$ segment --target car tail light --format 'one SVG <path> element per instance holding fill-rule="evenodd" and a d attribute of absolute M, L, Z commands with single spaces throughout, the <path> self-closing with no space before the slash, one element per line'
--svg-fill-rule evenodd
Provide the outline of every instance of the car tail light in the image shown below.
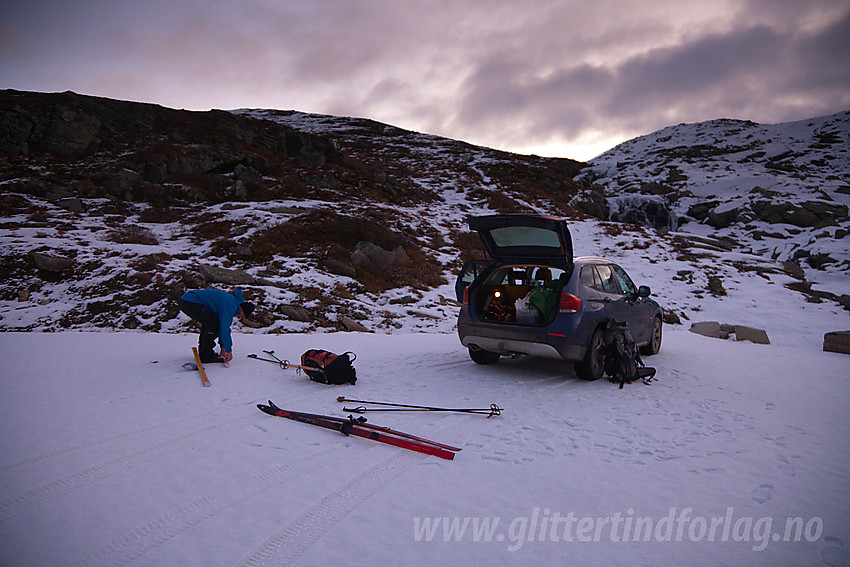
<path fill-rule="evenodd" d="M 465 286 L 463 290 L 462 299 L 462 303 L 466 306 L 469 302 L 469 286 Z"/>
<path fill-rule="evenodd" d="M 581 306 L 581 299 L 569 293 L 562 293 L 560 300 L 559 309 L 559 313 L 577 313 Z"/>

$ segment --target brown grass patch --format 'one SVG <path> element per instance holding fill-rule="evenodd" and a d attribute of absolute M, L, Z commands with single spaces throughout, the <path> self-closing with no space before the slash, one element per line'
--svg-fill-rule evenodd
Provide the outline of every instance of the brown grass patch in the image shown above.
<path fill-rule="evenodd" d="M 373 219 L 343 215 L 329 211 L 314 211 L 256 234 L 250 248 L 253 252 L 252 261 L 268 261 L 276 254 L 295 257 L 329 258 L 349 264 L 357 243 L 363 241 L 370 242 L 386 250 L 391 250 L 401 246 L 411 260 L 406 266 L 385 271 L 363 266 L 358 267 L 356 279 L 369 291 L 380 291 L 397 287 L 411 286 L 421 288 L 429 288 L 443 283 L 442 266 L 426 253 L 416 241 L 406 235 L 390 230 L 385 224 Z"/>

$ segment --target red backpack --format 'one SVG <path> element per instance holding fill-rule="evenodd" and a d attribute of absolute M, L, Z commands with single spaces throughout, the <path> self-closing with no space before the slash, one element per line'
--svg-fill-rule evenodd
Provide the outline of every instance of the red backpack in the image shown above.
<path fill-rule="evenodd" d="M 356 384 L 356 372 L 352 364 L 356 357 L 355 353 L 349 352 L 338 355 L 325 350 L 317 349 L 311 349 L 301 355 L 301 365 L 311 367 L 317 370 L 304 370 L 311 380 L 325 384 Z"/>

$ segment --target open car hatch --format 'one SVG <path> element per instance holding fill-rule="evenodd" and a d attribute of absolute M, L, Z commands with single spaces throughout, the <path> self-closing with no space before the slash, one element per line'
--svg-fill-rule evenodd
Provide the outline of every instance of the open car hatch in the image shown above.
<path fill-rule="evenodd" d="M 471 230 L 477 231 L 487 252 L 493 260 L 505 263 L 543 263 L 564 268 L 569 267 L 573 261 L 573 253 L 571 236 L 565 220 L 556 217 L 524 215 L 492 215 L 468 218 L 467 222 Z"/>

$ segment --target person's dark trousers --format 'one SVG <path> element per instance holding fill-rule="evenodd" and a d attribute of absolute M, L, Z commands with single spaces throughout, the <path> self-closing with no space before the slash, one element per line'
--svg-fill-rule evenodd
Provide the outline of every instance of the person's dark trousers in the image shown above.
<path fill-rule="evenodd" d="M 202 362 L 210 362 L 219 358 L 214 351 L 215 341 L 219 333 L 219 318 L 211 311 L 203 305 L 180 299 L 179 304 L 180 310 L 192 319 L 201 323 L 201 329 L 199 337 L 199 356 Z"/>

